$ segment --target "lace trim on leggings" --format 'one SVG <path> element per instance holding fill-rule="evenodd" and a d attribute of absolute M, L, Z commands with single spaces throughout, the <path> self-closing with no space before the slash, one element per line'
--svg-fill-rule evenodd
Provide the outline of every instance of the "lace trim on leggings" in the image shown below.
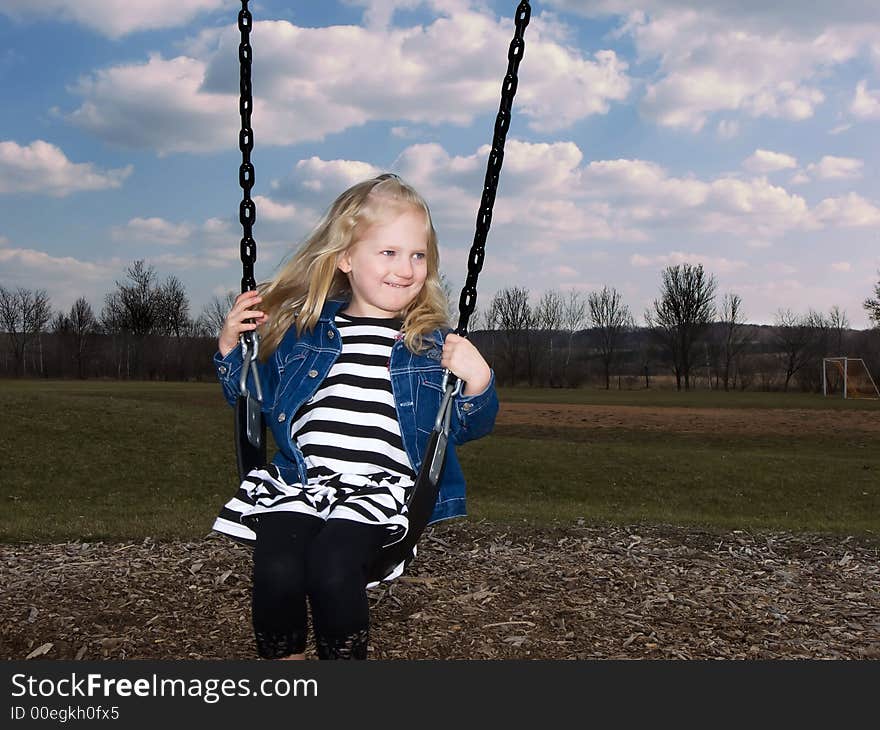
<path fill-rule="evenodd" d="M 368 635 L 368 629 L 366 628 L 343 637 L 335 638 L 325 637 L 320 635 L 316 635 L 316 646 L 319 659 L 348 660 L 363 660 L 367 659 Z"/>
<path fill-rule="evenodd" d="M 280 633 L 262 630 L 256 630 L 255 635 L 257 649 L 259 656 L 265 659 L 279 659 L 294 654 L 299 654 L 305 652 L 306 639 L 305 634 L 297 631 L 285 632 Z"/>

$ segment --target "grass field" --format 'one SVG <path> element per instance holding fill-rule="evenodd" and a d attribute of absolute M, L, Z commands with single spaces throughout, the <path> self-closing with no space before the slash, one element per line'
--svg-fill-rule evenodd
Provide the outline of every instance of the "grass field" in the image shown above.
<path fill-rule="evenodd" d="M 880 532 L 880 404 L 875 401 L 841 401 L 803 394 L 581 390 L 501 390 L 502 409 L 493 435 L 458 449 L 469 486 L 469 511 L 472 518 L 543 525 L 558 522 L 666 523 L 704 527 L 832 532 L 874 537 Z M 198 538 L 206 534 L 217 510 L 236 490 L 231 413 L 216 384 L 0 380 L 0 440 L 4 445 L 0 539 L 7 541 L 52 541 L 74 539 Z"/>

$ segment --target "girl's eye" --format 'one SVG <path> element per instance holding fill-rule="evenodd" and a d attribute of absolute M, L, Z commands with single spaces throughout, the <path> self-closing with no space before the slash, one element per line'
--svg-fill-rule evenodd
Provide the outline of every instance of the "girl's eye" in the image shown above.
<path fill-rule="evenodd" d="M 417 252 L 412 255 L 419 260 L 423 260 L 426 258 L 426 254 L 422 252 Z M 388 255 L 393 256 L 396 252 L 392 250 L 384 250 L 380 252 L 383 255 Z"/>

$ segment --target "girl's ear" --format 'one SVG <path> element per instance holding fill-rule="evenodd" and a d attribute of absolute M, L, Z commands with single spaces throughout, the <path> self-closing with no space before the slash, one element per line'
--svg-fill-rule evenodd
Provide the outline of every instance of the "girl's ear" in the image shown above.
<path fill-rule="evenodd" d="M 337 268 L 344 273 L 349 273 L 352 268 L 351 262 L 350 249 L 348 249 L 337 255 Z"/>

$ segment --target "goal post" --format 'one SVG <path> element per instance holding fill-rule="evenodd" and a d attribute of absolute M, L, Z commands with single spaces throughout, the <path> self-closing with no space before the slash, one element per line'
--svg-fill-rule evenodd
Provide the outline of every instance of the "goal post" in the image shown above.
<path fill-rule="evenodd" d="M 846 399 L 863 398 L 880 399 L 880 392 L 863 359 L 846 357 L 823 358 L 822 369 L 823 396 L 838 395 Z"/>

